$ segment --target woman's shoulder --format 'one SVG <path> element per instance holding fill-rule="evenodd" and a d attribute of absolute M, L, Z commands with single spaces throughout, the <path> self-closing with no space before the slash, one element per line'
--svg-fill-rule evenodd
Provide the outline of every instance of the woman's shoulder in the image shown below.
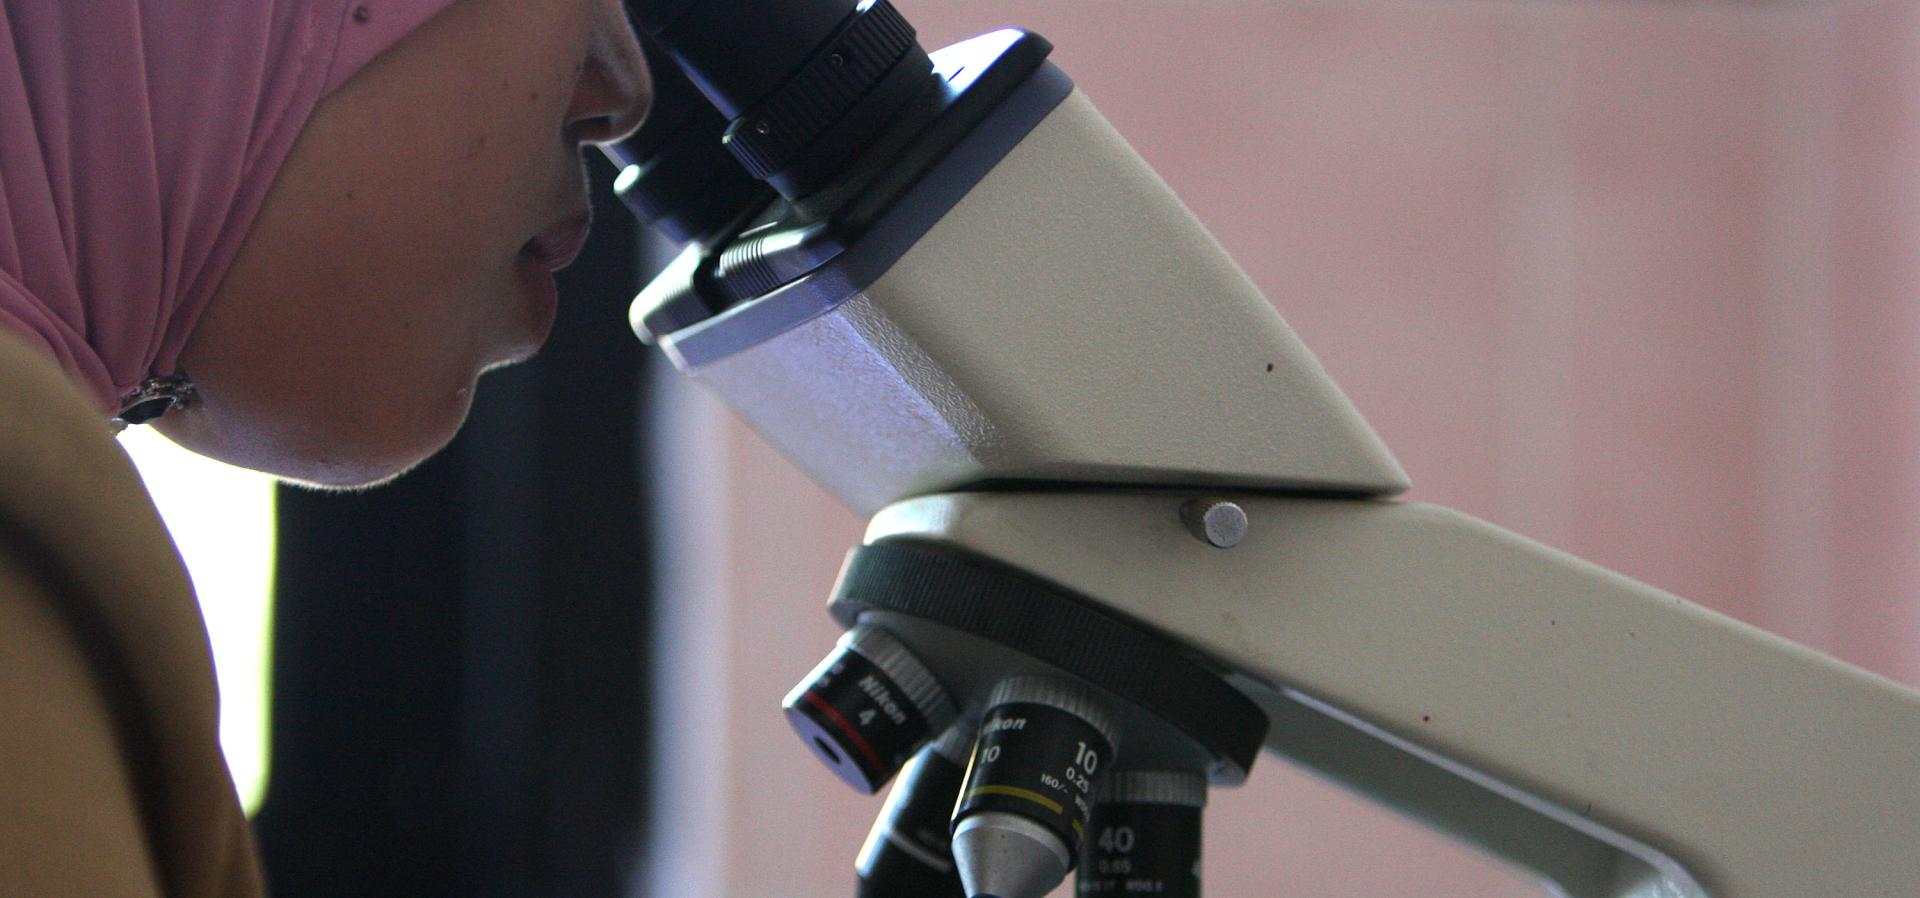
<path fill-rule="evenodd" d="M 160 895 L 138 790 L 131 775 L 112 690 L 105 689 L 84 641 L 78 639 L 55 573 L 47 572 L 40 560 L 17 550 L 11 539 L 0 539 L 0 821 L 0 894 L 62 897 L 92 895 L 132 898 Z"/>
<path fill-rule="evenodd" d="M 0 622 L 0 727 L 17 738 L 0 738 L 0 771 L 0 807 L 6 842 L 29 853 L 0 864 L 0 894 L 165 894 L 226 897 L 255 895 L 251 847 L 218 743 L 218 700 L 206 632 L 186 572 L 136 472 L 88 398 L 42 353 L 0 327 Z M 128 881 L 108 890 L 51 860 L 87 834 L 119 834 L 125 870 L 146 871 L 151 893 Z M 115 865 L 100 857 L 98 874 Z"/>
<path fill-rule="evenodd" d="M 37 540 L 65 566 L 79 571 L 89 586 L 114 593 L 191 595 L 186 575 L 138 475 L 85 393 L 50 359 L 29 344 L 0 327 L 0 455 L 0 519 L 16 538 Z"/>

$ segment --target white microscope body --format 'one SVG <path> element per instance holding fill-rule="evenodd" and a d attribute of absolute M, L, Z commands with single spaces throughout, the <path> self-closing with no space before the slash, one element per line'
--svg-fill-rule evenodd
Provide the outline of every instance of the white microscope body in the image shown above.
<path fill-rule="evenodd" d="M 1397 462 L 1259 291 L 1072 83 L 1048 63 L 918 187 L 938 216 L 874 230 L 888 246 L 711 314 L 663 314 L 686 277 L 669 272 L 635 303 L 635 326 L 850 508 L 873 516 L 866 542 L 947 546 L 996 560 L 1076 593 L 1169 637 L 1222 670 L 1269 715 L 1265 747 L 1526 869 L 1562 895 L 1886 898 L 1920 895 L 1920 693 L 1448 509 L 1393 501 L 1408 483 Z M 1199 537 L 1181 511 L 1194 499 L 1230 500 L 1247 514 L 1245 536 L 1224 549 Z"/>

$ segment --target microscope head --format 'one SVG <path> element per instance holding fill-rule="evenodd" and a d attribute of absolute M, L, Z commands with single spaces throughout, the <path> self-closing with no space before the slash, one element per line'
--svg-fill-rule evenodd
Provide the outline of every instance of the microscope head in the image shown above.
<path fill-rule="evenodd" d="M 1389 452 L 1267 300 L 1164 184 L 1048 58 L 1052 45 L 1032 33 L 1006 29 L 939 50 L 885 130 L 823 177 L 764 176 L 784 195 L 742 216 L 733 233 L 683 252 L 633 304 L 635 330 L 724 401 L 848 507 L 865 514 L 912 496 L 984 485 L 1080 484 L 1269 489 L 1384 496 L 1405 489 L 1406 477 Z M 689 71 L 705 90 L 734 97 L 728 146 L 735 149 L 755 98 Z M 849 15 L 881 16 L 878 0 Z M 801 182 L 828 184 L 808 194 L 791 188 Z M 715 56 L 682 49 L 676 60 Z M 688 16 L 725 2 L 704 0 Z"/>
<path fill-rule="evenodd" d="M 920 495 L 964 489 L 1054 489 L 1074 485 L 1297 491 L 1375 497 L 1406 488 L 1401 468 L 1255 286 L 1050 59 L 1051 44 L 1033 33 L 1004 29 L 926 55 L 887 0 L 793 0 L 746 12 L 739 0 L 662 0 L 641 6 L 642 27 L 718 110 L 703 123 L 746 175 L 767 185 L 758 202 L 726 211 L 727 226 L 697 236 L 633 304 L 634 329 L 724 401 L 848 507 L 867 514 Z M 1198 876 L 1199 812 L 1207 784 L 1241 783 L 1268 729 L 1265 713 L 1192 653 L 1077 596 L 980 559 L 893 545 L 856 552 L 832 608 L 849 635 L 786 700 L 789 722 L 819 759 L 858 791 L 875 792 L 918 759 L 882 821 L 908 858 L 876 849 L 860 862 L 863 884 L 928 868 L 907 862 L 952 853 L 937 881 L 975 898 L 1037 898 L 1115 841 L 1088 835 L 1099 811 L 1154 844 L 1166 884 Z M 956 732 L 973 743 L 963 774 L 923 752 Z M 699 191 L 685 191 L 655 206 L 703 205 Z M 643 133 L 631 157 L 661 152 Z"/>

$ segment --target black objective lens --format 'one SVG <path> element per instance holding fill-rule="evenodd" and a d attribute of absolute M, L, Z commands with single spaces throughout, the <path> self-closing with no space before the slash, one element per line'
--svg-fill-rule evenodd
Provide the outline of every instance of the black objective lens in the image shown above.
<path fill-rule="evenodd" d="M 1077 887 L 1080 898 L 1100 898 L 1104 896 L 1153 895 L 1169 898 L 1200 898 L 1201 820 L 1208 787 L 1204 775 L 1194 771 L 1123 771 L 1112 774 L 1100 786 L 1083 845 Z"/>
<path fill-rule="evenodd" d="M 633 5 L 642 30 L 676 62 L 729 122 L 723 141 L 753 175 L 768 182 L 790 199 L 802 198 L 833 182 L 846 166 L 893 124 L 896 113 L 931 80 L 932 64 L 907 20 L 886 0 L 754 0 L 752 0 L 653 0 Z"/>
<path fill-rule="evenodd" d="M 859 883 L 858 898 L 967 898 L 951 853 L 950 816 L 965 775 L 965 766 L 975 738 L 970 724 L 956 724 L 939 740 L 928 746 L 901 772 L 856 862 Z"/>
<path fill-rule="evenodd" d="M 912 652 L 883 629 L 863 623 L 843 634 L 836 650 L 787 695 L 784 705 L 789 723 L 822 763 L 851 785 L 867 794 L 876 793 L 930 740 L 950 727 L 958 712 L 945 690 Z"/>
<path fill-rule="evenodd" d="M 1080 845 L 1092 812 L 1094 792 L 1107 766 L 1115 762 L 1116 748 L 1111 712 L 1089 688 L 1065 679 L 1024 676 L 1001 681 L 988 699 L 967 776 L 952 818 L 955 861 L 969 894 L 1007 898 L 1040 898 L 1059 884 L 1077 862 Z"/>

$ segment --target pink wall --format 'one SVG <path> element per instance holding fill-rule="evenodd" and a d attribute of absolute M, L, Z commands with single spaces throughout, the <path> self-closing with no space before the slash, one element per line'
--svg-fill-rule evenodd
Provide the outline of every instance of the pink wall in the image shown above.
<path fill-rule="evenodd" d="M 1904 2 L 1779 8 L 1460 2 L 1285 4 L 1131 0 L 899 1 L 932 45 L 1011 23 L 1051 36 L 1060 62 L 1243 263 L 1394 448 L 1417 484 L 1412 498 L 1453 505 L 1913 685 L 1920 678 L 1920 318 L 1920 17 Z M 774 704 L 836 635 L 819 607 L 861 525 L 743 429 L 690 393 L 671 408 L 681 497 L 675 682 L 695 683 L 668 707 L 681 733 L 701 725 L 721 738 L 689 742 L 665 802 L 678 820 L 649 896 L 847 896 L 849 863 L 876 806 L 818 770 L 786 730 Z M 1408 824 L 1270 760 L 1245 789 L 1217 794 L 1209 819 L 1207 877 L 1214 896 L 1535 895 L 1534 887 Z"/>

